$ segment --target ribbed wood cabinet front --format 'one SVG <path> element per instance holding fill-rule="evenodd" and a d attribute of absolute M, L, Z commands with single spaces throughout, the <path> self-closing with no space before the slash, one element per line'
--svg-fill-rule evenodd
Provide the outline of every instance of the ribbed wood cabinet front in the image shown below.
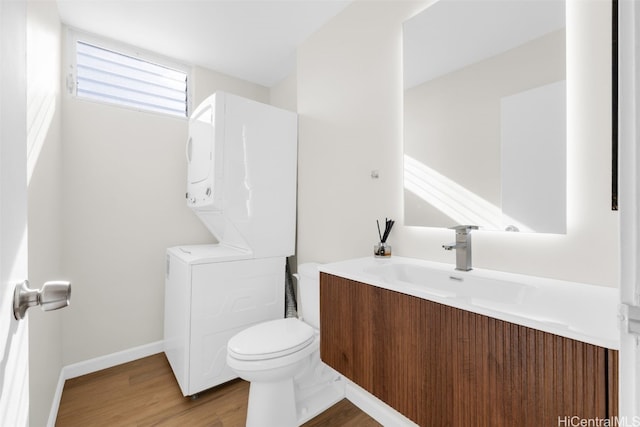
<path fill-rule="evenodd" d="M 533 426 L 570 425 L 572 417 L 584 419 L 603 419 L 617 414 L 617 351 L 603 348 L 403 294 L 327 274 L 321 272 L 321 358 L 326 363 L 421 426 Z"/>

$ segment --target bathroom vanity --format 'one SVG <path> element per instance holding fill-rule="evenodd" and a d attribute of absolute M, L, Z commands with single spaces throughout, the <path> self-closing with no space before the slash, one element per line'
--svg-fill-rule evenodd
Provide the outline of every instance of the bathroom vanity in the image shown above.
<path fill-rule="evenodd" d="M 618 372 L 617 289 L 490 271 L 457 272 L 449 265 L 396 257 L 387 261 L 365 258 L 321 266 L 321 356 L 323 361 L 369 392 L 421 426 L 469 426 L 558 425 L 559 420 L 576 416 L 584 419 L 607 418 L 617 414 Z"/>

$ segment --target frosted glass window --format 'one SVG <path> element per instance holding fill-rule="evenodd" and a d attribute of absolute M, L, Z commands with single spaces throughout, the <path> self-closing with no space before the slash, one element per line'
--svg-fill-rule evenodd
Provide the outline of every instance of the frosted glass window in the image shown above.
<path fill-rule="evenodd" d="M 116 52 L 81 41 L 76 41 L 76 96 L 121 105 L 138 109 L 164 113 L 182 117 L 188 117 L 187 86 L 187 73 L 182 71 Z"/>

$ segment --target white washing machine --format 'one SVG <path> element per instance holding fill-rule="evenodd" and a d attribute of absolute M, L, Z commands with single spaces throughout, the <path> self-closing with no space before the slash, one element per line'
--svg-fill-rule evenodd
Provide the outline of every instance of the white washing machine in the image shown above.
<path fill-rule="evenodd" d="M 226 363 L 226 348 L 228 339 L 248 326 L 267 320 L 282 318 L 284 314 L 285 257 L 247 259 L 245 252 L 218 245 L 177 246 L 167 250 L 164 335 L 165 339 L 165 352 L 184 396 L 190 396 L 237 377 Z"/>

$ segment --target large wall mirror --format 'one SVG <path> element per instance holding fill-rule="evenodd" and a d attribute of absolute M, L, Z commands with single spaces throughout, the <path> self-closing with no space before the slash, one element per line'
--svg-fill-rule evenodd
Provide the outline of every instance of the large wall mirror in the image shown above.
<path fill-rule="evenodd" d="M 439 0 L 405 23 L 403 29 L 404 84 L 404 192 L 406 225 L 448 227 L 457 224 L 475 224 L 485 229 L 526 232 L 566 233 L 566 61 L 565 0 Z"/>

